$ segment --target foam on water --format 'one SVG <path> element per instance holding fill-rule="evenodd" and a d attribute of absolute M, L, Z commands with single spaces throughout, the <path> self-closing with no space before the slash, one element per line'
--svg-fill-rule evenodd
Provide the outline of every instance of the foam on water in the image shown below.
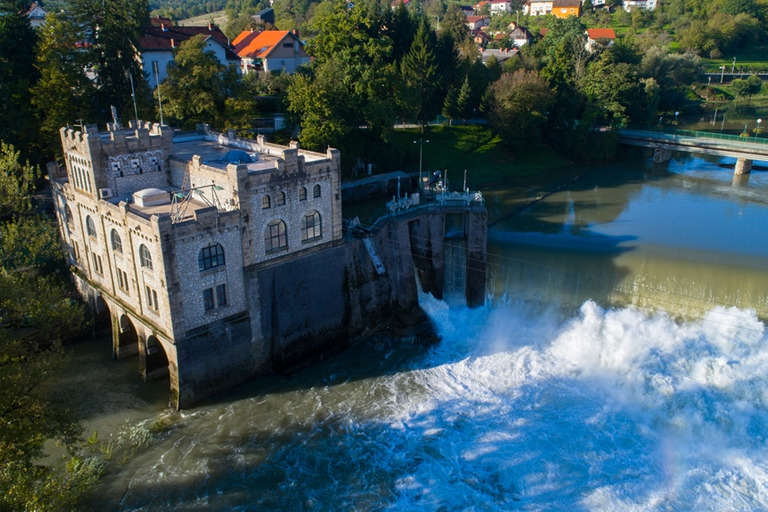
<path fill-rule="evenodd" d="M 607 310 L 587 301 L 571 319 L 506 302 L 472 310 L 423 296 L 420 300 L 444 339 L 438 344 L 376 377 L 330 380 L 327 384 L 209 407 L 192 414 L 146 459 L 128 468 L 130 484 L 122 499 L 123 510 L 183 509 L 280 510 L 672 510 L 763 510 L 768 502 L 768 379 L 766 375 L 768 347 L 763 325 L 750 310 L 716 309 L 699 321 L 678 322 L 663 314 L 648 315 L 633 309 Z"/>

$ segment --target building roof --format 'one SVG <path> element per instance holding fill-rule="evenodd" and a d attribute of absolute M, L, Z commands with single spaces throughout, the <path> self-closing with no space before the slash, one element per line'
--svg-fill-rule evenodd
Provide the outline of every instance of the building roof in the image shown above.
<path fill-rule="evenodd" d="M 482 20 L 486 20 L 489 18 L 486 16 L 467 16 L 467 18 L 466 22 L 469 23 L 475 23 Z"/>
<path fill-rule="evenodd" d="M 233 42 L 235 51 L 240 58 L 267 58 L 272 51 L 288 36 L 298 41 L 294 34 L 289 31 L 269 30 L 259 32 L 251 31 L 245 31 L 238 35 Z"/>
<path fill-rule="evenodd" d="M 587 30 L 588 37 L 593 40 L 602 39 L 610 39 L 614 40 L 616 37 L 614 30 L 611 28 L 592 28 Z"/>
<path fill-rule="evenodd" d="M 553 0 L 553 8 L 581 8 L 581 0 Z"/>
<path fill-rule="evenodd" d="M 177 26 L 161 24 L 160 26 L 151 26 L 142 28 L 142 34 L 139 41 L 140 51 L 172 51 L 173 48 L 177 47 L 183 42 L 197 35 L 201 34 L 213 39 L 225 49 L 227 60 L 237 61 L 240 58 L 234 53 L 230 47 L 228 38 L 223 33 L 217 26 L 212 24 L 203 27 L 195 26 Z"/>

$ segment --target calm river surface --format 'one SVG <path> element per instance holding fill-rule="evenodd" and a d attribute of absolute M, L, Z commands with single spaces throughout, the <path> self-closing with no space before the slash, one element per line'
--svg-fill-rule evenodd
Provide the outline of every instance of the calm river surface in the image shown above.
<path fill-rule="evenodd" d="M 89 428 L 107 437 L 125 424 L 150 424 L 161 418 L 172 426 L 124 462 L 114 464 L 91 506 L 100 510 L 473 511 L 543 510 L 768 510 L 768 343 L 763 322 L 768 316 L 768 172 L 753 172 L 747 181 L 733 182 L 732 170 L 702 159 L 682 155 L 660 171 L 640 161 L 586 169 L 581 179 L 518 213 L 524 197 L 542 192 L 502 190 L 485 193 L 489 212 L 489 298 L 485 307 L 473 309 L 423 296 L 421 302 L 443 340 L 424 348 L 385 337 L 352 349 L 294 375 L 263 378 L 180 414 L 167 409 L 167 382 L 139 383 L 135 360 L 111 361 L 109 340 L 86 341 L 77 347 L 76 372 L 65 383 L 79 386 L 76 398 Z"/>

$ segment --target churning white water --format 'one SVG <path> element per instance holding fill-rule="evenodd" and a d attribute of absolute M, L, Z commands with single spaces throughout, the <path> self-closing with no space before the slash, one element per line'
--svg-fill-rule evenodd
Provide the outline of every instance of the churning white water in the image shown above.
<path fill-rule="evenodd" d="M 650 316 L 633 309 L 606 310 L 589 301 L 570 319 L 507 302 L 472 310 L 424 296 L 421 301 L 443 338 L 440 344 L 404 355 L 402 348 L 384 347 L 376 355 L 379 372 L 320 374 L 350 366 L 349 361 L 334 363 L 291 389 L 204 407 L 183 415 L 162 441 L 124 467 L 121 508 L 128 510 L 463 510 L 763 510 L 768 502 L 768 348 L 763 324 L 749 311 L 716 308 L 699 321 L 679 323 L 661 313 Z"/>

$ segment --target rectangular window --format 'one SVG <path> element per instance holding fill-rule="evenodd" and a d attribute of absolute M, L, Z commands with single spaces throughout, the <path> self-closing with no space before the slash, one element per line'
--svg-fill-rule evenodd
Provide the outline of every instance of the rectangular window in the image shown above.
<path fill-rule="evenodd" d="M 216 293 L 217 307 L 222 307 L 227 305 L 227 301 L 226 286 L 225 284 L 221 284 L 216 287 Z"/>
<path fill-rule="evenodd" d="M 158 305 L 158 299 L 156 291 L 148 286 L 145 286 L 146 298 L 146 302 L 148 307 L 157 312 L 159 306 Z"/>
<path fill-rule="evenodd" d="M 214 301 L 213 288 L 208 288 L 203 290 L 204 307 L 206 311 L 212 310 L 215 306 Z"/>
<path fill-rule="evenodd" d="M 94 271 L 99 275 L 103 275 L 103 269 L 102 264 L 101 257 L 94 253 L 92 253 L 92 258 L 94 267 Z"/>
<path fill-rule="evenodd" d="M 117 276 L 118 286 L 121 290 L 127 294 L 129 290 L 128 277 L 126 272 L 121 269 L 117 268 L 116 271 Z"/>

